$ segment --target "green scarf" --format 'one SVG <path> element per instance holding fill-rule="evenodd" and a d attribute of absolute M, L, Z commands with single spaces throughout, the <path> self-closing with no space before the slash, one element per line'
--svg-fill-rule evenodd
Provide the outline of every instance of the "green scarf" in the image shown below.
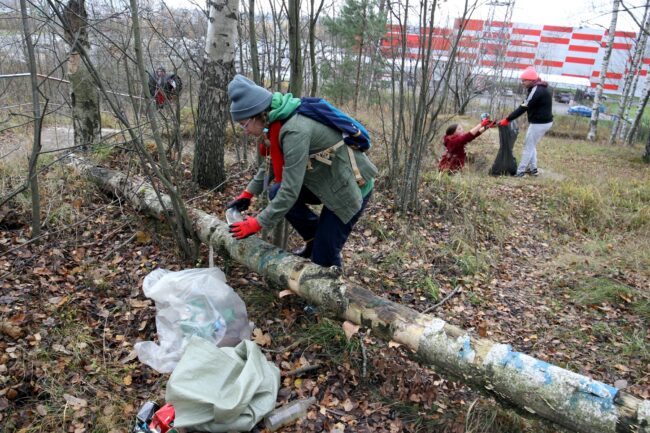
<path fill-rule="evenodd" d="M 271 110 L 269 114 L 269 121 L 271 122 L 288 118 L 297 108 L 301 103 L 301 99 L 293 97 L 292 93 L 283 94 L 279 92 L 275 92 L 273 95 L 271 105 Z"/>

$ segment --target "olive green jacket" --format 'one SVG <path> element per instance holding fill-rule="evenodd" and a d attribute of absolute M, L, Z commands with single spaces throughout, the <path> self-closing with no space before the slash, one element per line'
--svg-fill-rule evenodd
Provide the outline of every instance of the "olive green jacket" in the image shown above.
<path fill-rule="evenodd" d="M 280 221 L 295 203 L 303 185 L 318 197 L 325 206 L 333 212 L 345 223 L 349 222 L 362 206 L 362 196 L 351 167 L 347 145 L 340 146 L 331 157 L 332 163 L 331 167 L 308 156 L 323 151 L 342 140 L 341 133 L 305 116 L 296 114 L 283 125 L 280 131 L 280 141 L 284 159 L 281 186 L 276 196 L 257 217 L 259 224 L 265 228 L 271 227 Z M 378 170 L 365 154 L 356 150 L 354 154 L 361 175 L 366 182 L 373 182 Z M 246 189 L 257 196 L 263 191 L 266 172 L 265 164 L 262 164 L 253 180 L 249 184 Z"/>

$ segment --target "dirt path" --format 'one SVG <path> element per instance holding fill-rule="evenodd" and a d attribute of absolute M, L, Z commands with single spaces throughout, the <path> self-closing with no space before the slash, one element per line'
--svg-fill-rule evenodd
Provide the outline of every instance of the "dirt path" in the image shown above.
<path fill-rule="evenodd" d="M 59 150 L 63 151 L 74 146 L 74 131 L 72 126 L 55 126 L 43 128 L 41 132 L 41 144 L 43 152 L 50 152 Z M 5 136 L 0 137 L 0 160 L 11 163 L 22 158 L 28 158 L 33 145 L 31 141 L 12 133 Z M 112 134 L 119 133 L 119 130 L 107 128 L 102 128 L 101 135 L 104 138 Z"/>

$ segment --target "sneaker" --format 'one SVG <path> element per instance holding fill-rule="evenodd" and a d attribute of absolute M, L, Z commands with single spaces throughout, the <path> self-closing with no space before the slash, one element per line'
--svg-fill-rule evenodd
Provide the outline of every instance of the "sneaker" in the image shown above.
<path fill-rule="evenodd" d="M 520 172 L 516 174 L 515 173 L 514 177 L 524 177 L 526 173 L 524 172 Z"/>
<path fill-rule="evenodd" d="M 313 251 L 313 241 L 311 240 L 306 242 L 304 247 L 293 251 L 292 252 L 294 255 L 305 258 L 310 259 Z"/>
<path fill-rule="evenodd" d="M 538 176 L 539 173 L 537 168 L 533 168 L 535 169 L 527 170 L 525 173 L 531 176 Z"/>

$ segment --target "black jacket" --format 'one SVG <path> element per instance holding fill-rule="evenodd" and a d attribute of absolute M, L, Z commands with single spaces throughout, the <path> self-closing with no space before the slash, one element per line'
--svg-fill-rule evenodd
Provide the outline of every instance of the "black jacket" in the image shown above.
<path fill-rule="evenodd" d="M 528 95 L 525 101 L 511 113 L 507 117 L 508 121 L 512 121 L 520 116 L 526 111 L 529 123 L 540 124 L 545 124 L 553 121 L 552 108 L 552 95 L 546 82 L 542 81 L 538 81 L 534 86 L 528 89 Z"/>

